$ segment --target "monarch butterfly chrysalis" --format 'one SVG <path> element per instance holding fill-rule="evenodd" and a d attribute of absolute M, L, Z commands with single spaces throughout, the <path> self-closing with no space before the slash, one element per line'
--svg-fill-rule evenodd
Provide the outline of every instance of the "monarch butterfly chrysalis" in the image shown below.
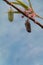
<path fill-rule="evenodd" d="M 12 22 L 14 18 L 14 15 L 13 10 L 10 6 L 10 10 L 8 12 L 8 18 L 10 22 Z"/>
<path fill-rule="evenodd" d="M 25 23 L 25 25 L 27 32 L 31 32 L 31 26 L 29 20 L 27 19 Z"/>

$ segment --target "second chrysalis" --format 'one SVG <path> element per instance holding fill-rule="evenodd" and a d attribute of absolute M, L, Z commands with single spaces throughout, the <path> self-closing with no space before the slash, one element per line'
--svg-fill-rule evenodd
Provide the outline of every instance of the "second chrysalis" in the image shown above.
<path fill-rule="evenodd" d="M 12 12 L 14 12 L 12 8 L 10 6 L 10 10 L 8 12 L 8 18 L 10 22 L 12 22 L 14 18 L 14 13 Z"/>
<path fill-rule="evenodd" d="M 25 25 L 27 32 L 31 32 L 31 25 L 29 21 L 29 19 L 27 19 L 25 23 Z"/>

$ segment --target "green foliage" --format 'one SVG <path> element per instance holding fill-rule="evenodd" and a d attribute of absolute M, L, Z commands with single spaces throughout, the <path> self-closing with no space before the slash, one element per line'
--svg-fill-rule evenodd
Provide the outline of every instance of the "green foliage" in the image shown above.
<path fill-rule="evenodd" d="M 33 11 L 32 5 L 30 1 L 31 0 L 28 0 L 30 8 L 32 8 Z"/>
<path fill-rule="evenodd" d="M 16 0 L 20 5 L 26 9 L 30 8 L 25 4 L 25 3 L 20 0 Z"/>

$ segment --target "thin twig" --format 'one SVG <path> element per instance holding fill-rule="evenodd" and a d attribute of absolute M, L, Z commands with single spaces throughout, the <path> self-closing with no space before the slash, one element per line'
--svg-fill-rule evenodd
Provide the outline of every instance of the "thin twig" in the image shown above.
<path fill-rule="evenodd" d="M 41 24 L 37 21 L 34 20 L 36 19 L 34 19 L 31 17 L 30 17 L 27 15 L 22 11 L 14 5 L 8 1 L 6 0 L 2 0 L 4 1 L 9 5 L 16 9 L 17 10 L 26 17 L 28 18 L 38 25 L 42 28 L 43 28 L 43 25 Z"/>

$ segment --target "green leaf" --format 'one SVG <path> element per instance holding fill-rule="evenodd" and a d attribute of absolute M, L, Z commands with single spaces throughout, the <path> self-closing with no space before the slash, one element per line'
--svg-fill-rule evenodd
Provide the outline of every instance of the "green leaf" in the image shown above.
<path fill-rule="evenodd" d="M 20 0 L 16 0 L 20 5 L 26 9 L 30 8 L 25 4 L 25 3 Z"/>
<path fill-rule="evenodd" d="M 20 14 L 20 12 L 16 11 L 12 12 L 15 14 Z"/>
<path fill-rule="evenodd" d="M 17 2 L 10 2 L 10 3 L 18 5 L 21 5 Z"/>
<path fill-rule="evenodd" d="M 31 3 L 30 0 L 28 0 L 30 8 L 33 10 L 34 13 L 34 11 Z"/>

